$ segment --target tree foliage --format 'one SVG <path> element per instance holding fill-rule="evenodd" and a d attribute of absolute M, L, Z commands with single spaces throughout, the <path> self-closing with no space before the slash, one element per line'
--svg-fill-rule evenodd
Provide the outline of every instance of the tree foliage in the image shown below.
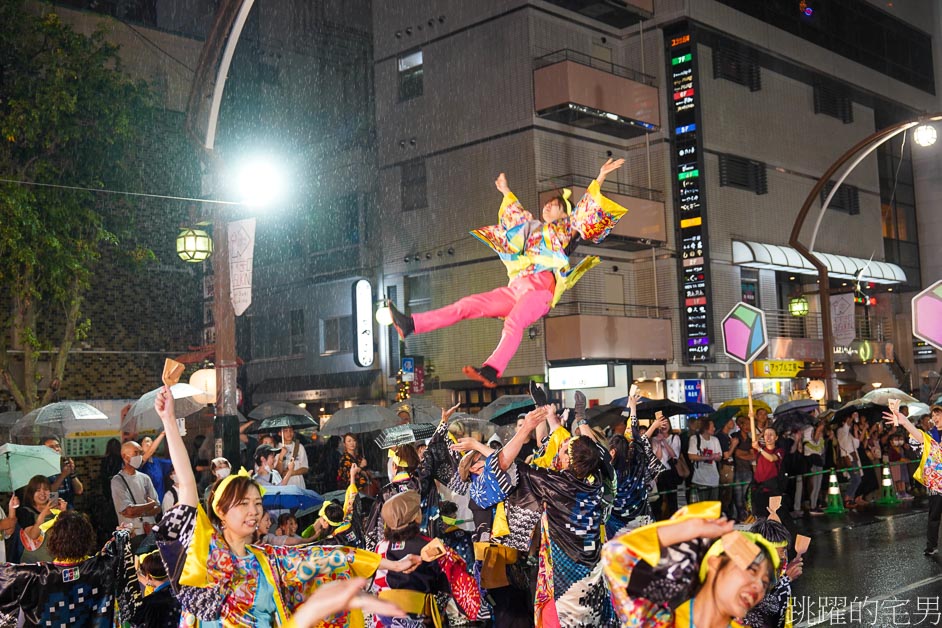
<path fill-rule="evenodd" d="M 153 115 L 152 97 L 146 85 L 130 80 L 122 71 L 116 48 L 106 42 L 103 32 L 85 37 L 61 22 L 56 12 L 33 13 L 19 0 L 0 0 L 0 147 L 0 178 L 13 182 L 0 182 L 0 376 L 23 411 L 49 402 L 64 374 L 69 350 L 84 335 L 90 322 L 82 316 L 82 303 L 103 246 L 124 249 L 132 260 L 148 259 L 148 249 L 130 244 L 123 232 L 131 207 L 125 197 L 46 185 L 96 189 L 126 189 L 125 184 L 135 178 L 145 131 L 137 121 Z M 40 382 L 39 362 L 50 355 L 51 381 Z"/>

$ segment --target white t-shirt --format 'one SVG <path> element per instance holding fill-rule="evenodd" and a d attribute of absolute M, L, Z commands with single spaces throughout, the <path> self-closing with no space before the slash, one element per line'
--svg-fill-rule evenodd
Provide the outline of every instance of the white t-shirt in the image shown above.
<path fill-rule="evenodd" d="M 260 470 L 256 470 L 254 477 L 262 486 L 280 486 L 283 479 L 279 472 L 275 469 L 271 469 L 269 473 L 265 473 Z"/>
<path fill-rule="evenodd" d="M 0 541 L 0 563 L 5 563 L 6 561 L 5 543 L 3 541 L 8 538 L 9 538 L 9 534 L 4 532 Z M 6 514 L 0 506 L 0 519 L 6 519 Z"/>
<path fill-rule="evenodd" d="M 712 487 L 719 486 L 719 474 L 716 461 L 692 461 L 694 468 L 691 481 L 695 484 Z M 694 434 L 689 438 L 688 454 L 707 456 L 714 454 L 722 454 L 721 446 L 718 439 L 714 436 L 707 438 L 702 435 Z M 698 435 L 699 437 L 699 450 L 698 447 Z"/>
<path fill-rule="evenodd" d="M 284 451 L 283 464 L 287 465 L 289 461 L 294 461 L 294 469 L 308 468 L 308 458 L 304 447 L 298 441 L 294 441 L 290 444 L 282 444 Z M 288 480 L 287 485 L 293 485 L 302 488 L 306 488 L 305 480 L 303 475 L 293 475 Z M 295 450 L 297 451 L 296 457 Z"/>

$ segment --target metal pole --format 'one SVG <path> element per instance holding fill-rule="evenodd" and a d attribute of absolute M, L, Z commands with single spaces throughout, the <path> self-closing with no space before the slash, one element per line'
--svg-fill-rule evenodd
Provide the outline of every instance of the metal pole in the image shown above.
<path fill-rule="evenodd" d="M 215 252 L 213 258 L 214 285 L 215 365 L 217 385 L 216 416 L 214 430 L 216 456 L 226 457 L 234 469 L 240 466 L 238 421 L 237 362 L 235 347 L 235 315 L 231 302 L 227 227 L 225 217 L 217 207 L 213 210 L 213 232 Z M 219 167 L 214 150 L 219 110 L 232 59 L 247 18 L 254 4 L 254 0 L 226 0 L 218 6 L 210 33 L 202 50 L 188 102 L 187 113 L 187 127 L 193 137 L 199 137 L 199 120 L 209 98 L 209 109 L 201 142 L 202 155 L 207 162 L 214 188 Z"/>
<path fill-rule="evenodd" d="M 789 240 L 789 244 L 814 266 L 818 273 L 819 293 L 822 327 L 823 360 L 824 378 L 826 389 L 825 400 L 832 401 L 837 399 L 837 392 L 833 366 L 833 336 L 830 312 L 830 294 L 828 270 L 825 264 L 801 242 L 800 235 L 810 209 L 827 183 L 837 171 L 860 151 L 876 142 L 874 148 L 900 131 L 914 125 L 914 121 L 905 121 L 878 131 L 860 141 L 839 157 L 818 180 L 808 195 L 795 220 Z M 821 207 L 822 215 L 826 211 L 836 186 Z M 942 120 L 942 114 L 934 114 L 919 119 Z M 849 171 L 841 179 L 845 179 Z"/>

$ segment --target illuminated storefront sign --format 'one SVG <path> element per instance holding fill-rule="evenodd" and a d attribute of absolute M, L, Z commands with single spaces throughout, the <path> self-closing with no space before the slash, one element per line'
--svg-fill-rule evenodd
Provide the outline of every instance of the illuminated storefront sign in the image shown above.
<path fill-rule="evenodd" d="M 373 317 L 373 293 L 371 283 L 365 279 L 360 279 L 353 284 L 353 307 L 354 339 L 355 346 L 354 353 L 354 362 L 361 367 L 368 367 L 373 364 L 374 356 Z"/>
<path fill-rule="evenodd" d="M 753 376 L 757 378 L 795 378 L 804 367 L 804 362 L 791 360 L 756 360 L 753 364 Z"/>
<path fill-rule="evenodd" d="M 669 105 L 670 124 L 673 146 L 672 162 L 674 186 L 675 214 L 680 230 L 680 265 L 679 272 L 684 364 L 713 361 L 712 346 L 712 320 L 706 221 L 706 205 L 702 179 L 703 165 L 697 78 L 696 44 L 690 32 L 666 33 L 668 72 L 672 80 L 671 97 Z"/>

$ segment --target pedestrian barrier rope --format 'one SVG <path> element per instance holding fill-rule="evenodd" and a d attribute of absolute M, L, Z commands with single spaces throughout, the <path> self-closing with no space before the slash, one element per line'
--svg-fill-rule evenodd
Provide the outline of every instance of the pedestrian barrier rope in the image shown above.
<path fill-rule="evenodd" d="M 913 463 L 918 463 L 918 460 L 901 460 L 899 461 L 853 467 L 831 468 L 799 474 L 783 474 L 785 479 L 809 477 L 820 475 L 828 475 L 832 473 L 845 473 L 867 469 L 906 465 Z M 720 489 L 741 486 L 749 486 L 753 484 L 753 480 L 745 481 L 725 483 L 721 483 L 715 487 L 702 487 L 705 488 L 716 488 Z M 652 497 L 683 492 L 689 489 L 683 489 L 679 488 L 660 491 L 653 491 L 648 495 Z M 694 490 L 702 485 L 694 485 L 690 482 L 690 478 L 686 478 L 683 483 L 690 483 L 690 488 Z"/>

